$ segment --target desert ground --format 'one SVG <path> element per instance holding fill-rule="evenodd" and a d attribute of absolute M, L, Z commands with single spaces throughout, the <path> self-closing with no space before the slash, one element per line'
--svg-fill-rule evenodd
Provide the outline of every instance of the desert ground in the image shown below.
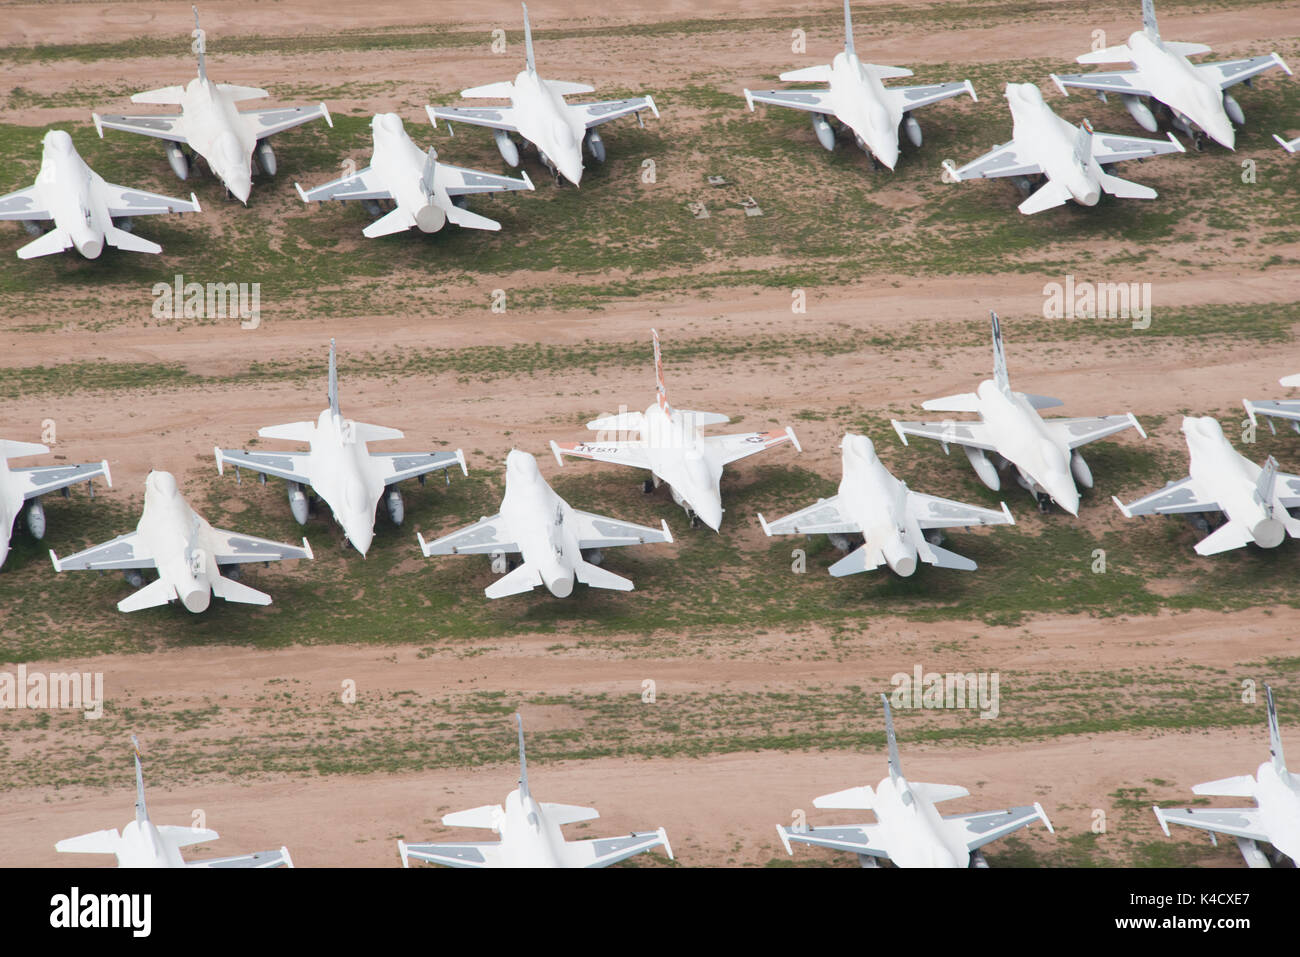
<path fill-rule="evenodd" d="M 1021 217 L 1006 182 L 942 183 L 940 161 L 966 161 L 1011 136 L 1002 83 L 1032 79 L 1065 118 L 1143 136 L 1119 102 L 1061 96 L 1050 83 L 1103 29 L 1115 44 L 1138 26 L 1136 3 L 860 3 L 855 36 L 863 59 L 913 68 L 920 83 L 971 77 L 979 94 L 920 111 L 926 141 L 889 174 L 846 141 L 825 153 L 804 118 L 745 108 L 741 89 L 779 86 L 777 72 L 827 61 L 843 42 L 835 3 L 620 2 L 579 14 L 563 4 L 531 4 L 539 70 L 616 96 L 653 92 L 662 116 L 606 126 L 609 158 L 576 188 L 558 188 L 532 153 L 523 159 L 537 190 L 470 202 L 503 229 L 364 239 L 359 206 L 303 206 L 291 184 L 319 185 L 370 156 L 369 116 L 391 110 L 445 161 L 498 173 L 507 170 L 484 130 L 429 128 L 422 107 L 517 72 L 523 60 L 518 4 L 378 3 L 221 0 L 200 5 L 214 79 L 269 88 L 274 103 L 327 101 L 334 118 L 277 137 L 278 176 L 256 176 L 248 209 L 229 199 L 205 169 L 177 182 L 156 142 L 92 127 L 90 112 L 132 112 L 128 94 L 191 76 L 188 3 L 0 3 L 0 194 L 31 184 L 47 127 L 68 128 L 86 160 L 109 181 L 200 198 L 204 213 L 135 223 L 164 253 L 19 261 L 20 225 L 0 222 L 0 415 L 6 439 L 33 442 L 53 424 L 52 456 L 111 464 L 114 486 L 50 501 L 43 542 L 18 524 L 0 579 L 0 670 L 102 672 L 105 716 L 0 709 L 0 865 L 61 866 L 54 841 L 131 819 L 130 733 L 140 734 L 154 820 L 189 824 L 197 811 L 223 838 L 196 857 L 287 845 L 300 866 L 399 866 L 395 840 L 464 839 L 437 821 L 446 812 L 502 800 L 517 779 L 512 713 L 524 714 L 533 789 L 541 799 L 598 807 L 601 820 L 569 829 L 574 838 L 666 826 L 680 866 L 853 865 L 845 856 L 781 847 L 773 828 L 804 808 L 811 823 L 850 823 L 853 813 L 813 810 L 811 798 L 885 775 L 880 699 L 896 672 L 997 672 L 1001 712 L 914 710 L 897 714 L 903 764 L 910 778 L 967 785 L 953 812 L 1042 802 L 1057 833 L 1035 826 L 985 849 L 992 865 L 1242 865 L 1235 847 L 1189 832 L 1163 836 L 1149 807 L 1187 803 L 1194 783 L 1252 771 L 1267 756 L 1261 685 L 1274 687 L 1286 742 L 1300 755 L 1299 542 L 1200 559 L 1183 520 L 1127 520 L 1113 507 L 1187 474 L 1182 415 L 1215 415 L 1246 457 L 1300 472 L 1300 435 L 1247 430 L 1240 400 L 1286 396 L 1277 378 L 1297 371 L 1300 163 L 1271 139 L 1300 133 L 1300 85 L 1275 70 L 1238 96 L 1248 118 L 1234 154 L 1217 146 L 1121 167 L 1118 174 L 1156 187 L 1161 198 Z M 314 417 L 324 405 L 328 339 L 337 339 L 344 414 L 405 431 L 401 448 L 463 448 L 470 476 L 404 488 L 407 522 L 398 530 L 382 510 L 369 557 L 348 550 L 326 510 L 297 527 L 279 484 L 216 476 L 212 448 L 248 446 L 262 426 Z M 1064 399 L 1064 416 L 1135 412 L 1146 428 L 1087 447 L 1097 480 L 1076 520 L 1058 510 L 1042 515 L 1020 487 L 985 490 L 960 455 L 896 440 L 890 418 L 924 418 L 923 399 L 971 390 L 991 372 L 987 311 L 1000 313 L 1014 387 Z M 533 451 L 546 476 L 575 507 L 671 527 L 677 541 L 607 556 L 607 568 L 636 580 L 637 591 L 486 600 L 486 558 L 422 559 L 414 535 L 442 534 L 496 510 L 509 449 Z M 152 468 L 174 471 L 194 506 L 214 524 L 290 542 L 306 533 L 317 559 L 250 571 L 275 604 L 118 613 L 122 576 L 56 573 L 47 560 L 131 530 Z M 834 493 L 844 432 L 868 433 L 894 473 L 918 490 L 1014 511 L 1017 526 L 953 533 L 947 547 L 979 559 L 979 571 L 830 577 L 825 542 L 766 538 L 758 524 Z M 589 418 L 653 402 L 650 327 L 662 336 L 668 395 L 677 407 L 726 412 L 741 431 L 794 426 L 801 441 L 728 467 L 721 532 L 691 528 L 663 490 L 644 496 L 634 473 L 550 456 L 546 443 L 581 438 Z M 1218 58 L 1276 52 L 1300 64 L 1300 3 L 1160 3 L 1162 35 L 1211 43 Z M 152 289 L 181 272 L 187 281 L 261 283 L 261 324 L 243 329 L 239 317 L 158 318 Z M 1075 280 L 1150 284 L 1151 320 L 1045 317 L 1045 285 Z M 792 549 L 807 549 L 807 572 L 792 571 Z M 507 30 L 507 53 L 490 50 L 495 28 Z M 807 53 L 791 51 L 794 29 L 807 31 Z"/>

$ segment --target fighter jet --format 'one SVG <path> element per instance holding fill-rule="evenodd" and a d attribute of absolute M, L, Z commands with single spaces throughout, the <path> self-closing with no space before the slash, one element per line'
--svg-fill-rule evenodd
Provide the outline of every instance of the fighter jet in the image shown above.
<path fill-rule="evenodd" d="M 45 445 L 5 440 L 0 440 L 0 525 L 3 529 L 3 539 L 0 543 L 0 567 L 4 564 L 9 552 L 12 535 L 19 516 L 25 512 L 27 528 L 36 539 L 43 539 L 46 529 L 46 517 L 40 496 L 59 490 L 66 496 L 70 495 L 71 486 L 84 481 L 93 497 L 93 479 L 102 476 L 110 488 L 112 484 L 107 460 L 94 464 L 60 465 L 10 468 L 8 459 L 47 454 L 50 450 Z"/>
<path fill-rule="evenodd" d="M 1020 485 L 1036 497 L 1040 510 L 1045 511 L 1053 501 L 1072 515 L 1077 515 L 1080 495 L 1076 482 L 1086 488 L 1093 488 L 1093 475 L 1078 449 L 1084 445 L 1132 427 L 1145 439 L 1147 435 L 1133 414 L 1044 420 L 1038 410 L 1063 405 L 1060 399 L 1011 391 L 998 318 L 993 312 L 994 378 L 982 382 L 975 393 L 959 394 L 923 402 L 922 407 L 927 410 L 978 413 L 980 422 L 946 420 L 940 423 L 891 422 L 905 446 L 909 435 L 937 439 L 947 455 L 950 444 L 962 447 L 980 479 L 993 491 L 1001 490 L 1000 470 L 1013 465 Z"/>
<path fill-rule="evenodd" d="M 576 580 L 595 588 L 631 591 L 635 585 L 629 580 L 599 567 L 605 548 L 674 541 L 665 521 L 656 529 L 573 509 L 553 491 L 540 473 L 534 456 L 513 448 L 506 458 L 506 488 L 500 513 L 428 543 L 418 533 L 417 537 L 424 556 L 459 554 L 520 555 L 523 562 L 484 590 L 488 598 L 494 599 L 529 591 L 542 584 L 555 596 L 563 598 L 571 594 Z"/>
<path fill-rule="evenodd" d="M 1189 135 L 1200 150 L 1205 134 L 1230 150 L 1236 148 L 1233 124 L 1244 125 L 1244 112 L 1227 89 L 1240 82 L 1250 86 L 1254 76 L 1277 66 L 1290 76 L 1292 72 L 1277 54 L 1213 63 L 1191 63 L 1188 57 L 1211 52 L 1206 44 L 1162 40 L 1159 34 L 1153 0 L 1142 0 L 1142 29 L 1130 35 L 1128 43 L 1096 50 L 1077 57 L 1078 62 L 1088 64 L 1127 62 L 1133 69 L 1051 77 L 1065 96 L 1070 87 L 1094 90 L 1104 102 L 1109 94 L 1118 94 L 1137 123 L 1149 132 L 1158 131 L 1158 120 L 1147 100 L 1155 100 L 1160 110 L 1171 117 L 1173 126 Z"/>
<path fill-rule="evenodd" d="M 828 83 L 827 88 L 798 90 L 744 91 L 748 108 L 753 111 L 755 101 L 811 112 L 814 131 L 820 144 L 829 151 L 835 148 L 836 131 L 831 124 L 832 119 L 851 132 L 858 146 L 872 158 L 873 165 L 881 164 L 893 171 L 900 153 L 900 125 L 915 148 L 922 146 L 922 130 L 911 111 L 967 92 L 973 100 L 979 100 L 969 80 L 907 87 L 884 87 L 882 80 L 913 76 L 911 69 L 863 63 L 855 52 L 849 0 L 844 0 L 845 50 L 834 57 L 831 64 L 803 68 L 779 74 L 782 81 Z"/>
<path fill-rule="evenodd" d="M 520 767 L 519 787 L 508 795 L 504 805 L 487 805 L 443 816 L 442 822 L 445 826 L 490 829 L 500 834 L 500 841 L 465 843 L 408 843 L 398 840 L 398 849 L 404 867 L 410 867 L 410 859 L 465 868 L 602 868 L 662 845 L 671 860 L 673 856 L 664 828 L 649 832 L 637 832 L 621 837 L 568 841 L 563 837 L 562 825 L 598 819 L 600 813 L 593 808 L 538 802 L 531 795 L 528 782 L 521 717 L 517 713 Z"/>
<path fill-rule="evenodd" d="M 1289 141 L 1283 139 L 1280 135 L 1274 134 L 1274 139 L 1287 151 L 1294 154 L 1300 150 L 1300 137 Z"/>
<path fill-rule="evenodd" d="M 949 178 L 955 182 L 980 178 L 1013 177 L 1013 182 L 1027 198 L 1018 205 L 1019 212 L 1029 215 L 1073 201 L 1084 206 L 1096 206 L 1103 192 L 1123 198 L 1152 199 L 1158 195 L 1154 189 L 1112 175 L 1108 170 L 1114 163 L 1186 150 L 1170 133 L 1167 141 L 1095 132 L 1088 120 L 1076 127 L 1057 116 L 1044 101 L 1038 88 L 1032 83 L 1007 83 L 1005 94 L 1013 115 L 1013 139 L 958 169 L 948 160 L 942 164 Z M 1031 176 L 1039 177 L 1040 186 L 1029 195 L 1034 186 Z"/>
<path fill-rule="evenodd" d="M 295 182 L 295 187 L 304 202 L 361 200 L 370 214 L 379 217 L 362 231 L 366 237 L 373 238 L 417 227 L 424 233 L 438 232 L 449 221 L 465 228 L 500 230 L 498 222 L 464 208 L 464 197 L 471 194 L 534 188 L 526 173 L 521 180 L 438 163 L 436 150 L 431 147 L 426 155 L 416 146 L 405 131 L 401 118 L 393 113 L 375 114 L 372 120 L 373 142 L 372 166 L 306 192 Z M 393 200 L 394 208 L 383 216 L 378 200 Z"/>
<path fill-rule="evenodd" d="M 18 258 L 25 259 L 60 253 L 74 247 L 85 259 L 96 259 L 106 245 L 132 251 L 158 254 L 162 246 L 131 234 L 132 217 L 167 213 L 200 212 L 200 206 L 192 193 L 189 201 L 108 183 L 85 163 L 65 131 L 53 129 L 44 135 L 41 169 L 33 186 L 0 197 L 0 220 L 20 220 L 29 234 L 40 237 L 16 250 Z M 42 234 L 40 221 L 53 220 L 54 228 Z"/>
<path fill-rule="evenodd" d="M 193 155 L 201 156 L 226 189 L 246 205 L 250 194 L 253 162 L 270 177 L 276 173 L 276 160 L 269 139 L 273 135 L 322 117 L 332 128 L 332 120 L 324 103 L 311 107 L 285 107 L 239 111 L 234 103 L 270 96 L 266 89 L 214 83 L 207 78 L 205 63 L 206 36 L 199 27 L 196 7 L 193 49 L 198 59 L 198 75 L 185 86 L 169 86 L 132 95 L 132 103 L 181 106 L 179 114 L 113 115 L 92 114 L 96 129 L 102 139 L 104 127 L 164 139 L 167 158 L 177 177 L 187 180 Z M 187 156 L 184 147 L 189 147 L 191 155 Z"/>
<path fill-rule="evenodd" d="M 1270 456 L 1262 468 L 1235 451 L 1225 436 L 1219 423 L 1211 417 L 1187 417 L 1183 419 L 1182 429 L 1189 450 L 1190 475 L 1126 506 L 1117 497 L 1112 500 L 1126 517 L 1154 514 L 1195 516 L 1202 530 L 1210 527 L 1204 513 L 1222 512 L 1226 519 L 1218 529 L 1195 545 L 1196 554 L 1208 556 L 1254 543 L 1262 548 L 1275 548 L 1287 537 L 1300 538 L 1300 521 L 1292 518 L 1286 509 L 1300 505 L 1300 477 L 1278 472 L 1278 462 Z"/>
<path fill-rule="evenodd" d="M 667 399 L 658 334 L 652 329 L 657 392 L 656 401 L 643 412 L 622 412 L 588 422 L 586 428 L 601 433 L 595 442 L 549 443 L 558 463 L 563 464 L 562 454 L 649 470 L 652 476 L 642 484 L 647 494 L 666 481 L 675 502 L 685 510 L 693 528 L 701 522 L 718 531 L 722 517 L 720 482 L 724 465 L 787 442 L 802 451 L 792 427 L 760 433 L 751 432 L 720 436 L 704 436 L 701 428 L 730 422 L 725 414 L 672 409 Z M 633 441 L 604 441 L 604 434 L 635 433 L 641 437 Z"/>
<path fill-rule="evenodd" d="M 523 3 L 526 67 L 511 81 L 503 81 L 463 90 L 461 96 L 467 98 L 501 98 L 510 100 L 510 107 L 425 107 L 435 129 L 439 118 L 448 122 L 448 131 L 454 134 L 452 122 L 457 121 L 492 129 L 497 147 L 506 163 L 513 168 L 520 164 L 519 148 L 508 134 L 516 133 L 537 149 L 542 162 L 555 176 L 558 185 L 561 176 L 578 186 L 583 172 L 582 148 L 584 144 L 595 162 L 603 162 L 606 155 L 605 145 L 596 127 L 630 113 L 644 126 L 640 111 L 648 109 L 658 118 L 657 106 L 649 95 L 627 99 L 578 104 L 567 103 L 563 98 L 568 95 L 593 93 L 595 89 L 587 84 L 542 79 L 536 71 L 527 6 Z"/>
<path fill-rule="evenodd" d="M 1300 433 L 1300 399 L 1272 400 L 1253 400 L 1243 399 L 1243 404 L 1252 423 L 1257 425 L 1257 414 L 1268 416 L 1270 429 L 1276 434 L 1272 419 L 1279 418 L 1290 421 L 1294 430 Z M 1279 384 L 1285 387 L 1300 387 L 1300 373 L 1279 379 Z"/>
<path fill-rule="evenodd" d="M 213 527 L 185 501 L 171 472 L 154 470 L 147 476 L 143 513 L 136 530 L 60 560 L 52 549 L 49 554 L 56 570 L 123 570 L 129 583 L 139 589 L 116 605 L 119 611 L 126 613 L 166 604 L 177 599 L 188 612 L 199 613 L 207 609 L 213 596 L 237 603 L 269 605 L 272 597 L 222 574 L 223 569 L 242 564 L 314 557 L 305 537 L 301 548 Z M 156 569 L 159 577 L 146 586 L 140 569 Z"/>
<path fill-rule="evenodd" d="M 117 828 L 98 831 L 59 841 L 55 846 L 57 852 L 85 854 L 114 854 L 119 868 L 264 868 L 294 867 L 287 848 L 232 857 L 185 862 L 180 853 L 180 848 L 217 841 L 220 835 L 214 830 L 186 825 L 155 825 L 149 817 L 146 807 L 138 738 L 133 735 L 137 796 L 135 807 L 135 820 L 127 823 L 119 835 Z"/>
<path fill-rule="evenodd" d="M 850 553 L 830 567 L 829 574 L 839 577 L 876 569 L 883 563 L 902 578 L 915 573 L 918 560 L 944 568 L 975 571 L 977 563 L 938 546 L 942 539 L 937 529 L 981 525 L 1015 524 L 1004 502 L 1000 512 L 916 492 L 892 475 L 878 457 L 870 437 L 846 433 L 841 443 L 843 472 L 838 494 L 769 524 L 759 512 L 758 519 L 766 535 L 793 534 L 827 534 L 835 548 Z"/>
<path fill-rule="evenodd" d="M 1169 837 L 1169 822 L 1209 831 L 1215 847 L 1218 832 L 1234 838 L 1249 867 L 1268 867 L 1286 862 L 1284 856 L 1290 858 L 1292 866 L 1300 866 L 1300 778 L 1286 768 L 1277 715 L 1270 686 L 1266 685 L 1267 708 L 1270 748 L 1270 760 L 1260 764 L 1254 777 L 1241 775 L 1196 785 L 1192 788 L 1194 794 L 1252 798 L 1256 807 L 1223 809 L 1215 808 L 1153 809 L 1163 831 Z M 1271 845 L 1273 850 L 1268 854 L 1259 847 L 1259 842 Z"/>
<path fill-rule="evenodd" d="M 310 451 L 264 452 L 214 448 L 218 472 L 223 475 L 227 462 L 235 467 L 238 480 L 240 468 L 271 476 L 288 482 L 288 496 L 293 516 L 300 525 L 307 523 L 310 505 L 303 487 L 308 486 L 328 505 L 348 540 L 364 558 L 373 540 L 377 507 L 382 497 L 393 523 L 400 526 L 404 519 L 404 505 L 397 483 L 415 477 L 423 486 L 426 474 L 458 465 L 467 476 L 467 467 L 463 452 L 369 452 L 368 442 L 402 439 L 405 434 L 400 430 L 344 419 L 339 408 L 334 339 L 330 341 L 327 409 L 321 411 L 316 422 L 302 421 L 258 429 L 260 437 L 307 443 Z"/>
<path fill-rule="evenodd" d="M 786 852 L 792 854 L 791 841 L 857 854 L 862 867 L 878 867 L 880 858 L 890 859 L 897 867 L 988 867 L 980 848 L 1039 820 L 1054 834 L 1054 830 L 1040 804 L 1001 810 L 939 816 L 934 806 L 939 802 L 971 796 L 964 786 L 910 782 L 902 774 L 888 696 L 882 693 L 888 749 L 888 777 L 881 780 L 874 791 L 868 784 L 814 798 L 814 807 L 875 811 L 876 823 L 846 826 L 776 826 Z"/>

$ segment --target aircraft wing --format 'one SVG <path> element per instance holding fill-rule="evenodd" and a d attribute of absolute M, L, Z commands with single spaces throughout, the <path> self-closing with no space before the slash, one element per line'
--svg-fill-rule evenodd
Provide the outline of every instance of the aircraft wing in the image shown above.
<path fill-rule="evenodd" d="M 841 507 L 840 496 L 836 495 L 829 498 L 822 499 L 810 506 L 770 523 L 764 520 L 760 512 L 760 523 L 766 535 L 799 534 L 860 533 L 862 530 L 858 523 L 848 518 Z"/>
<path fill-rule="evenodd" d="M 251 452 L 239 450 L 215 448 L 215 453 L 219 474 L 224 474 L 224 467 L 227 463 L 232 465 L 237 469 L 247 469 L 302 484 L 311 484 L 311 476 L 306 468 L 309 452 Z"/>
<path fill-rule="evenodd" d="M 391 485 L 404 480 L 459 465 L 464 475 L 468 474 L 463 452 L 459 449 L 453 452 L 409 453 L 371 453 L 371 463 L 380 469 L 386 485 Z"/>
<path fill-rule="evenodd" d="M 115 115 L 106 115 L 92 114 L 97 131 L 102 138 L 104 128 L 114 129 L 177 142 L 187 142 L 181 114 Z"/>
<path fill-rule="evenodd" d="M 309 543 L 304 537 L 302 547 L 286 544 L 213 527 L 212 532 L 215 537 L 214 560 L 220 565 L 276 561 L 294 559 L 314 559 Z"/>
<path fill-rule="evenodd" d="M 891 420 L 896 432 L 903 443 L 908 444 L 907 436 L 911 435 L 934 439 L 942 443 L 946 449 L 949 444 L 971 447 L 994 452 L 996 448 L 989 435 L 987 427 L 981 422 L 961 420 L 953 420 L 937 423 L 904 422 L 896 420 Z"/>
<path fill-rule="evenodd" d="M 111 217 L 129 217 L 160 214 L 201 211 L 198 201 L 192 193 L 190 200 L 179 199 L 142 190 L 105 183 L 103 187 L 105 200 Z"/>
<path fill-rule="evenodd" d="M 1038 164 L 1030 160 L 1024 150 L 1013 140 L 999 146 L 994 147 L 991 151 L 959 168 L 946 163 L 945 168 L 955 181 L 960 181 L 978 178 L 995 178 L 1013 176 L 1026 176 L 1044 172 Z"/>
<path fill-rule="evenodd" d="M 583 104 L 571 104 L 570 108 L 578 111 L 587 129 L 591 128 L 605 123 L 622 116 L 648 109 L 658 118 L 659 114 L 651 96 L 642 96 L 628 99 L 605 101 Z"/>
<path fill-rule="evenodd" d="M 1292 399 L 1284 400 L 1244 400 L 1244 404 L 1249 417 L 1254 421 L 1257 413 L 1292 421 L 1294 427 L 1300 430 L 1300 400 Z"/>
<path fill-rule="evenodd" d="M 1170 134 L 1168 139 L 1161 140 L 1106 133 L 1097 133 L 1092 138 L 1093 155 L 1099 164 L 1110 164 L 1159 155 L 1186 151 Z"/>
<path fill-rule="evenodd" d="M 1151 96 L 1150 91 L 1142 85 L 1138 70 L 1121 70 L 1072 75 L 1051 75 L 1054 82 L 1064 95 L 1069 95 L 1066 87 L 1072 87 L 1093 90 L 1103 94 L 1109 93 L 1142 96 Z"/>
<path fill-rule="evenodd" d="M 921 529 L 963 527 L 989 525 L 1014 524 L 1014 520 L 1004 504 L 1001 511 L 969 505 L 952 500 L 913 491 L 908 492 L 908 507 Z"/>
<path fill-rule="evenodd" d="M 1157 806 L 1154 810 L 1163 831 L 1168 837 L 1169 833 L 1168 823 L 1174 823 L 1209 831 L 1259 841 L 1267 842 L 1269 838 L 1260 825 L 1259 810 L 1255 808 L 1209 809 L 1164 809 Z"/>
<path fill-rule="evenodd" d="M 0 220 L 48 220 L 53 217 L 40 200 L 38 188 L 34 185 L 0 197 Z"/>
<path fill-rule="evenodd" d="M 313 106 L 299 107 L 271 108 L 256 110 L 241 111 L 240 115 L 250 121 L 252 131 L 259 140 L 318 119 L 325 119 L 328 125 L 332 127 L 332 119 L 323 101 Z"/>
<path fill-rule="evenodd" d="M 409 844 L 399 841 L 399 851 L 402 857 L 404 867 L 409 867 L 409 859 L 463 868 L 484 868 L 505 866 L 501 856 L 499 842 L 453 843 L 421 843 Z"/>
<path fill-rule="evenodd" d="M 1126 415 L 1115 415 L 1096 417 L 1049 419 L 1044 420 L 1045 427 L 1057 437 L 1065 440 L 1069 448 L 1073 449 L 1130 428 L 1136 428 L 1142 436 L 1147 437 L 1134 415 L 1130 413 Z"/>
<path fill-rule="evenodd" d="M 724 465 L 788 442 L 801 449 L 791 426 L 783 430 L 776 430 L 760 433 L 744 433 L 720 436 L 711 436 L 704 439 L 707 443 L 721 449 L 722 461 Z"/>
<path fill-rule="evenodd" d="M 1214 63 L 1195 63 L 1192 68 L 1202 75 L 1208 75 L 1221 89 L 1225 89 L 1275 67 L 1280 68 L 1290 76 L 1292 72 L 1275 52 L 1267 55 Z"/>
<path fill-rule="evenodd" d="M 909 111 L 966 93 L 970 95 L 973 100 L 977 99 L 970 81 L 964 81 L 902 87 L 887 88 L 889 93 L 901 99 L 904 111 Z"/>
<path fill-rule="evenodd" d="M 613 547 L 662 542 L 672 543 L 673 539 L 665 520 L 660 528 L 654 528 L 573 509 L 573 515 L 577 519 L 579 545 L 581 549 Z"/>
<path fill-rule="evenodd" d="M 449 196 L 467 195 L 482 193 L 533 189 L 532 182 L 525 176 L 521 179 L 487 173 L 475 170 L 439 163 L 435 176 L 443 185 Z"/>
<path fill-rule="evenodd" d="M 111 487 L 111 478 L 106 460 L 93 464 L 46 466 L 11 469 L 12 474 L 20 478 L 26 477 L 27 483 L 23 490 L 24 499 L 29 500 L 52 491 L 103 476 Z"/>
<path fill-rule="evenodd" d="M 321 202 L 329 200 L 345 200 L 388 199 L 392 198 L 392 193 L 371 166 L 359 171 L 306 191 L 298 187 L 299 194 L 304 202 Z"/>
<path fill-rule="evenodd" d="M 57 571 L 74 570 L 111 570 L 156 567 L 156 562 L 136 532 L 131 532 L 59 560 L 51 550 L 51 558 Z"/>
<path fill-rule="evenodd" d="M 992 811 L 944 816 L 943 820 L 952 833 L 965 843 L 968 850 L 972 851 L 995 840 L 1006 836 L 1040 819 L 1050 831 L 1054 831 L 1040 804 L 1035 805 Z"/>
<path fill-rule="evenodd" d="M 513 107 L 440 107 L 426 106 L 426 111 L 432 124 L 436 127 L 439 118 L 449 122 L 459 122 L 496 129 L 517 132 L 518 128 Z"/>
<path fill-rule="evenodd" d="M 187 862 L 185 866 L 189 868 L 257 868 L 261 869 L 287 867 L 294 867 L 286 846 L 274 851 L 255 852 L 250 854 L 230 857 Z"/>
<path fill-rule="evenodd" d="M 1221 505 L 1198 490 L 1191 476 L 1179 481 L 1169 483 L 1163 488 L 1139 499 L 1126 506 L 1114 499 L 1122 512 L 1128 517 L 1152 514 L 1182 514 L 1212 511 L 1221 511 Z"/>
<path fill-rule="evenodd" d="M 825 89 L 793 90 L 745 91 L 746 102 L 752 112 L 754 102 L 759 102 L 821 114 L 834 115 L 835 109 L 831 102 L 829 88 Z"/>
<path fill-rule="evenodd" d="M 558 443 L 551 441 L 551 447 L 557 461 L 562 465 L 561 455 L 565 454 L 615 464 L 650 470 L 651 466 L 646 450 L 646 445 L 643 441 Z"/>
<path fill-rule="evenodd" d="M 795 842 L 863 855 L 884 858 L 890 857 L 879 838 L 880 824 L 865 824 L 856 826 L 838 826 L 808 827 L 801 829 L 777 825 L 778 833 L 788 853 L 792 853 L 790 843 Z"/>
<path fill-rule="evenodd" d="M 516 552 L 520 550 L 512 535 L 506 527 L 501 515 L 481 518 L 478 522 L 430 542 L 425 542 L 421 535 L 417 535 L 424 556 L 456 554 L 491 554 L 495 552 Z"/>
<path fill-rule="evenodd" d="M 633 833 L 625 836 L 565 842 L 561 853 L 568 867 L 602 868 L 663 845 L 670 859 L 674 857 L 664 828 L 651 832 Z"/>

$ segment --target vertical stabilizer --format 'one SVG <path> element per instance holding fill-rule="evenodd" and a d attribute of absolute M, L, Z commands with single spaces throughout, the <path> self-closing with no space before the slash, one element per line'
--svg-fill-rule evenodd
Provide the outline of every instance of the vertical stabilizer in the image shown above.
<path fill-rule="evenodd" d="M 516 712 L 520 768 L 519 789 L 521 798 L 526 799 L 530 796 L 527 773 L 524 736 L 522 726 L 522 716 Z"/>
<path fill-rule="evenodd" d="M 434 190 L 434 183 L 436 171 L 436 167 L 437 153 L 435 148 L 431 146 L 428 151 L 425 161 L 421 176 L 421 185 L 426 195 L 432 197 Z"/>
<path fill-rule="evenodd" d="M 1009 380 L 999 320 L 996 312 L 991 311 L 992 333 L 994 360 L 994 376 L 995 382 L 999 389 L 1005 392 L 1010 392 Z"/>
<path fill-rule="evenodd" d="M 1276 710 L 1270 686 L 1265 684 L 1267 705 L 1267 711 L 1270 745 L 1270 752 L 1274 769 L 1281 774 L 1287 772 Z"/>
<path fill-rule="evenodd" d="M 328 381 L 328 396 L 331 413 L 335 415 L 339 415 L 338 391 L 335 346 L 335 341 L 332 337 L 330 345 Z"/>
<path fill-rule="evenodd" d="M 195 25 L 192 37 L 195 41 L 193 48 L 198 60 L 198 77 L 206 82 L 205 52 L 206 37 L 199 25 L 199 17 L 196 4 L 192 9 L 194 15 Z"/>
<path fill-rule="evenodd" d="M 855 50 L 850 7 L 850 0 L 845 0 L 844 5 L 845 29 L 845 51 L 849 54 L 855 54 Z"/>
<path fill-rule="evenodd" d="M 652 336 L 656 382 L 656 396 L 659 407 L 666 414 L 671 415 L 671 407 L 667 399 L 660 345 L 657 330 L 652 329 Z"/>
<path fill-rule="evenodd" d="M 1159 39 L 1159 35 L 1156 16 L 1154 8 L 1154 0 L 1142 0 L 1142 15 L 1143 29 L 1146 35 L 1153 39 Z"/>
<path fill-rule="evenodd" d="M 1093 156 L 1093 128 L 1089 120 L 1083 119 L 1076 131 L 1074 146 L 1074 153 L 1079 162 L 1086 166 Z"/>
<path fill-rule="evenodd" d="M 882 693 L 881 697 L 884 708 L 888 753 L 888 767 L 891 780 L 896 780 L 902 777 L 901 766 L 891 711 L 888 696 Z"/>
<path fill-rule="evenodd" d="M 527 69 L 530 73 L 535 72 L 534 53 L 533 49 L 530 25 L 526 3 L 522 4 L 524 20 L 524 31 L 526 58 L 526 65 Z"/>
<path fill-rule="evenodd" d="M 135 808 L 137 822 L 142 824 L 149 820 L 145 801 L 140 748 L 138 736 L 132 735 L 132 741 L 134 756 L 137 792 L 137 798 Z"/>

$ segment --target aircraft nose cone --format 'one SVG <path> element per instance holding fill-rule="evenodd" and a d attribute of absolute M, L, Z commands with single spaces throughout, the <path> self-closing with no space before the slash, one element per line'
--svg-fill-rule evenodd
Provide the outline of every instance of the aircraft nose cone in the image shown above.
<path fill-rule="evenodd" d="M 181 599 L 184 606 L 190 613 L 200 613 L 208 609 L 211 599 L 211 591 L 207 588 L 197 588 L 184 594 Z"/>
<path fill-rule="evenodd" d="M 363 522 L 351 522 L 344 526 L 345 534 L 348 540 L 364 558 L 373 541 L 374 535 L 373 527 Z"/>
<path fill-rule="evenodd" d="M 715 531 L 719 531 L 723 511 L 720 502 L 710 501 L 702 503 L 693 510 L 703 523 Z"/>
<path fill-rule="evenodd" d="M 232 176 L 227 185 L 231 193 L 244 204 L 247 205 L 248 199 L 251 192 L 251 176 L 244 175 L 242 176 Z"/>
<path fill-rule="evenodd" d="M 879 162 L 891 171 L 894 171 L 899 157 L 899 150 L 896 148 L 883 150 L 875 155 L 878 162 Z"/>

